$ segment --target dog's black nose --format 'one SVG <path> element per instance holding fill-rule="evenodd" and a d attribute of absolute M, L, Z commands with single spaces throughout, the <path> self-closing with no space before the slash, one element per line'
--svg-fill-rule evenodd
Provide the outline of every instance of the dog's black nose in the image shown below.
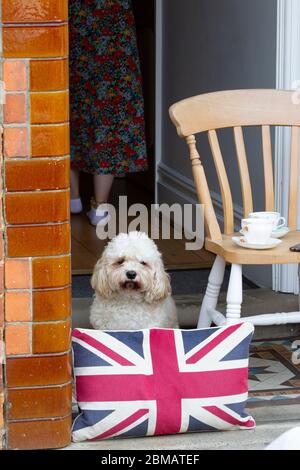
<path fill-rule="evenodd" d="M 126 274 L 127 278 L 131 280 L 134 280 L 136 277 L 136 272 L 134 271 L 127 271 Z"/>

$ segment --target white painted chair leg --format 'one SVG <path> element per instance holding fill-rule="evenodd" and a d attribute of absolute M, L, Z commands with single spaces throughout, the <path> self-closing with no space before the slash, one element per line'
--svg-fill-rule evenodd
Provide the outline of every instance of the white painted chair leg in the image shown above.
<path fill-rule="evenodd" d="M 225 261 L 221 256 L 217 256 L 215 260 L 208 279 L 208 283 L 201 307 L 200 312 L 198 324 L 198 328 L 202 328 L 209 327 L 212 322 L 211 316 L 209 314 L 209 310 L 215 310 L 216 308 L 220 291 L 224 276 L 225 266 L 226 265 Z"/>
<path fill-rule="evenodd" d="M 228 289 L 227 296 L 226 320 L 226 324 L 232 324 L 238 322 L 241 316 L 241 306 L 243 297 L 242 286 L 242 266 L 237 264 L 232 264 Z"/>

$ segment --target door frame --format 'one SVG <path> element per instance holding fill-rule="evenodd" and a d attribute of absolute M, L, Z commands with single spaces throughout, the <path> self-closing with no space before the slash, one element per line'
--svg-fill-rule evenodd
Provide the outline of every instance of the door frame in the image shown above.
<path fill-rule="evenodd" d="M 299 26 L 300 10 L 300 4 L 299 0 L 277 0 L 277 46 L 276 69 L 276 89 L 289 89 L 300 88 L 300 30 Z M 287 218 L 288 208 L 289 174 L 290 142 L 290 130 L 282 127 L 275 130 L 275 155 L 274 160 L 275 186 L 277 189 L 275 196 L 275 207 Z M 273 268 L 273 288 L 275 291 L 288 292 L 296 294 L 299 292 L 298 270 L 296 265 L 275 265 Z M 300 190 L 298 196 L 298 228 L 300 228 Z"/>
<path fill-rule="evenodd" d="M 163 59 L 163 0 L 155 0 L 155 153 L 155 203 L 158 203 L 158 168 L 162 158 L 162 103 L 163 73 L 162 69 Z"/>

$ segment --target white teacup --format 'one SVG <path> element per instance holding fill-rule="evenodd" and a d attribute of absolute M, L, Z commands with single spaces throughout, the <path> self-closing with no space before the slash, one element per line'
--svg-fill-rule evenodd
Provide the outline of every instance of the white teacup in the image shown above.
<path fill-rule="evenodd" d="M 273 212 L 264 211 L 260 212 L 254 212 L 250 213 L 248 217 L 251 218 L 266 220 L 271 220 L 273 223 L 273 230 L 278 230 L 286 225 L 286 221 L 284 217 L 281 216 L 279 212 Z"/>
<path fill-rule="evenodd" d="M 252 218 L 242 219 L 242 232 L 244 236 L 247 243 L 254 244 L 265 244 L 270 240 L 273 229 L 273 220 L 266 219 Z"/>

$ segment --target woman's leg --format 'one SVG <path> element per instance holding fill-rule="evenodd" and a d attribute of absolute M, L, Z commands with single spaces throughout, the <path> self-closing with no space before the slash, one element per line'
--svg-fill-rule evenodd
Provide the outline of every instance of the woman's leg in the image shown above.
<path fill-rule="evenodd" d="M 102 203 L 106 203 L 108 200 L 111 188 L 113 183 L 114 177 L 113 175 L 107 174 L 103 174 L 99 175 L 94 175 L 94 188 L 95 200 L 97 204 L 98 205 Z"/>
<path fill-rule="evenodd" d="M 110 217 L 106 208 L 100 205 L 107 203 L 112 185 L 115 176 L 107 174 L 108 175 L 94 175 L 94 197 L 91 202 L 91 208 L 87 215 L 89 217 L 91 224 L 95 226 L 99 224 L 106 225 Z"/>
<path fill-rule="evenodd" d="M 71 196 L 71 202 L 70 207 L 72 215 L 73 214 L 79 214 L 82 210 L 82 203 L 80 198 L 79 189 L 79 171 L 76 169 L 71 168 L 70 180 L 71 192 L 70 190 Z"/>
<path fill-rule="evenodd" d="M 80 197 L 79 192 L 79 172 L 77 169 L 73 168 L 71 168 L 70 178 L 71 194 L 71 199 L 77 199 Z"/>

